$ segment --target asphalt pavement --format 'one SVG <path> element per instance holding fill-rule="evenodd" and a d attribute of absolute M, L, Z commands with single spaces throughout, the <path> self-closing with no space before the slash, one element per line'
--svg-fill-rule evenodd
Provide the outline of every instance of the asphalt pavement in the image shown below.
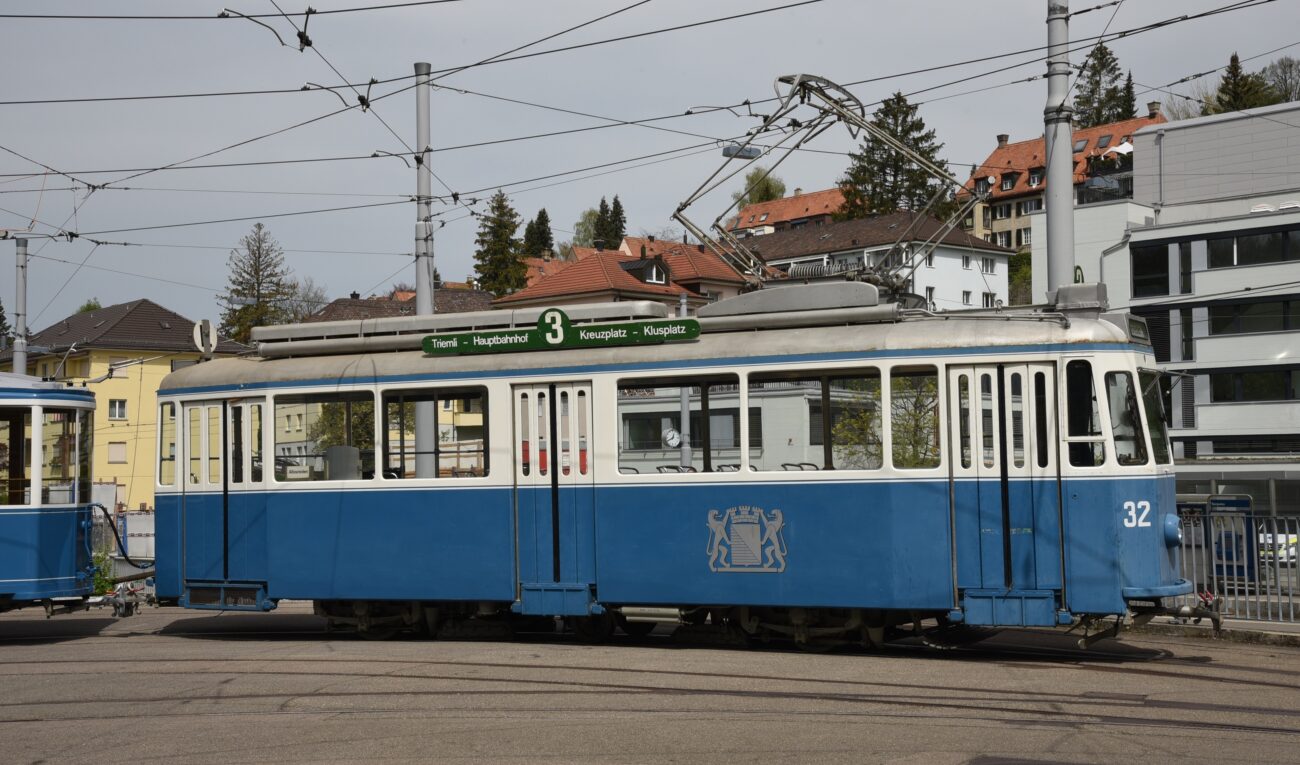
<path fill-rule="evenodd" d="M 150 609 L 124 620 L 95 611 L 46 620 L 38 611 L 0 615 L 0 761 L 11 763 L 295 763 L 312 762 L 729 763 L 824 762 L 993 765 L 997 763 L 1283 763 L 1300 761 L 1300 648 L 1134 633 L 1080 651 L 1073 636 L 1048 631 L 1005 631 L 964 649 L 936 650 L 911 641 L 876 652 L 853 648 L 812 654 L 789 647 L 716 648 L 675 642 L 663 629 L 641 641 L 619 636 L 607 644 L 591 647 L 562 634 L 529 636 L 510 641 L 395 640 L 378 643 L 330 631 L 302 605 L 265 615 Z"/>

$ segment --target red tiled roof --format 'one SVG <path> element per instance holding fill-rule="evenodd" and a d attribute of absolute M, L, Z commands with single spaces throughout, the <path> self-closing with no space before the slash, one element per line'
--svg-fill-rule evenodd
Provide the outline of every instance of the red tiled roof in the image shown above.
<path fill-rule="evenodd" d="M 765 226 L 814 216 L 834 214 L 843 205 L 844 199 L 843 192 L 838 187 L 744 206 L 732 222 L 731 229 Z"/>
<path fill-rule="evenodd" d="M 498 305 L 554 297 L 559 303 L 565 298 L 607 292 L 623 293 L 632 296 L 643 296 L 648 299 L 671 297 L 690 292 L 674 284 L 656 285 L 642 282 L 618 264 L 639 259 L 615 250 L 598 251 L 593 251 L 585 257 L 561 270 L 515 293 L 499 298 L 494 303 Z"/>
<path fill-rule="evenodd" d="M 414 293 L 402 291 L 395 294 L 410 294 L 411 298 L 396 300 L 388 297 L 350 298 L 336 299 L 311 316 L 305 318 L 302 322 L 315 322 L 415 315 Z M 491 309 L 492 295 L 482 290 L 450 287 L 445 281 L 441 288 L 434 290 L 435 312 L 440 313 L 456 313 L 487 310 Z"/>
<path fill-rule="evenodd" d="M 995 180 L 990 189 L 990 200 L 1015 197 L 1040 190 L 1046 185 L 1046 174 L 1037 187 L 1029 186 L 1029 170 L 1046 168 L 1045 139 L 1041 137 L 997 147 L 975 171 L 965 185 L 965 191 L 973 190 L 976 180 L 994 176 Z M 1168 121 L 1162 113 L 1073 131 L 1071 148 L 1080 140 L 1087 141 L 1082 151 L 1074 153 L 1074 184 L 1083 183 L 1087 177 L 1087 159 L 1091 156 L 1098 156 L 1127 140 L 1139 129 Z M 1001 187 L 1004 173 L 1017 173 L 1013 187 L 1004 191 Z M 1098 149 L 1098 141 L 1107 135 L 1111 136 L 1108 146 Z"/>
<path fill-rule="evenodd" d="M 555 258 L 527 257 L 523 259 L 527 267 L 527 285 L 531 286 L 542 278 L 553 275 L 576 261 L 566 261 Z"/>
<path fill-rule="evenodd" d="M 675 241 L 653 240 L 646 238 L 629 236 L 624 239 L 621 249 L 627 255 L 639 257 L 643 246 L 647 257 L 661 256 L 668 266 L 673 281 L 679 283 L 706 280 L 723 281 L 742 285 L 746 280 L 714 253 L 701 245 L 691 245 Z"/>

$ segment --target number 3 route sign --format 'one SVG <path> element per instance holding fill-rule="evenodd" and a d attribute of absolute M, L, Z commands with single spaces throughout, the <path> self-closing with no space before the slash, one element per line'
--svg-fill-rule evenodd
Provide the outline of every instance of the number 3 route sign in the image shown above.
<path fill-rule="evenodd" d="M 551 308 L 541 314 L 535 327 L 427 336 L 423 339 L 423 350 L 428 356 L 586 348 L 696 340 L 700 333 L 699 323 L 694 319 L 676 319 L 583 325 L 574 326 L 563 310 Z"/>

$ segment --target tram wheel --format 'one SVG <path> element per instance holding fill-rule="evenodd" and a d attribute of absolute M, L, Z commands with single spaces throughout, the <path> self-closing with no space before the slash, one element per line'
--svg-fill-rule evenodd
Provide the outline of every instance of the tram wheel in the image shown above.
<path fill-rule="evenodd" d="M 358 624 L 357 629 L 357 634 L 363 639 L 375 641 L 380 641 L 393 639 L 399 633 L 399 627 L 392 625 L 364 625 Z"/>
<path fill-rule="evenodd" d="M 567 620 L 570 628 L 578 639 L 586 643 L 601 643 L 608 639 L 613 633 L 615 626 L 614 618 L 608 613 L 583 617 L 574 617 Z"/>

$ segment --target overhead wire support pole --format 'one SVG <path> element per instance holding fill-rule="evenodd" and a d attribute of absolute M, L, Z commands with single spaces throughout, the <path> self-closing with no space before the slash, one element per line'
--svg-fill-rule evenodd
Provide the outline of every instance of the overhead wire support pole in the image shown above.
<path fill-rule="evenodd" d="M 1073 280 L 1074 252 L 1074 202 L 1072 132 L 1073 109 L 1068 101 L 1070 69 L 1069 56 L 1068 2 L 1064 0 L 1048 0 L 1048 90 L 1044 116 L 1045 149 L 1047 158 L 1045 199 L 1047 236 L 1046 286 L 1049 293 Z"/>
<path fill-rule="evenodd" d="M 431 172 L 428 166 L 430 137 L 429 112 L 429 77 L 431 66 L 426 62 L 417 62 L 414 66 L 417 77 L 416 84 L 416 149 L 415 162 L 417 177 L 417 219 L 415 229 L 416 315 L 431 315 L 435 313 L 432 272 L 431 210 L 430 206 Z M 434 401 L 417 401 L 415 405 L 415 426 L 416 476 L 422 478 L 437 477 L 436 443 L 437 435 L 437 413 Z"/>
<path fill-rule="evenodd" d="M 16 251 L 15 334 L 12 371 L 17 374 L 26 374 L 27 368 L 27 293 L 28 245 L 26 238 L 15 238 Z"/>

